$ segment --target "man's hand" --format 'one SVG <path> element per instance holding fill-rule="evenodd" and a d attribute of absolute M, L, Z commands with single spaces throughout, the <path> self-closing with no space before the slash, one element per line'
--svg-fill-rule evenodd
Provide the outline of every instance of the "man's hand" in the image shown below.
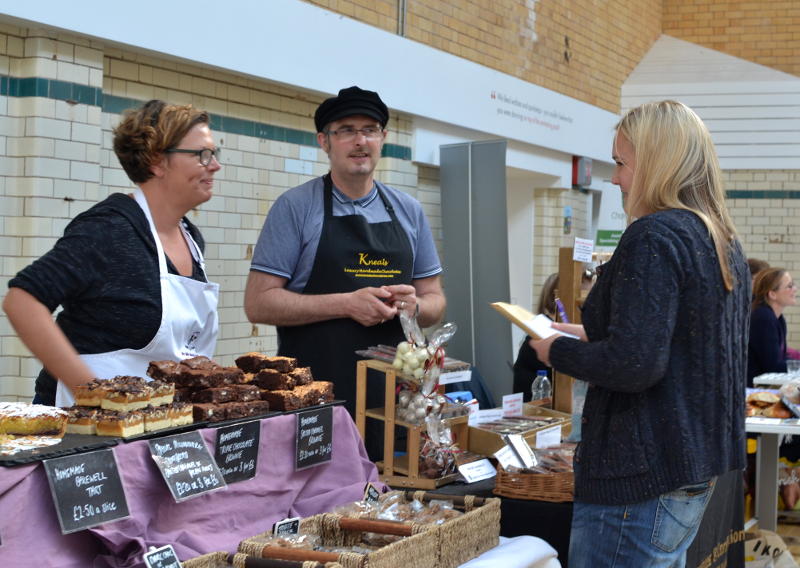
<path fill-rule="evenodd" d="M 397 314 L 398 309 L 391 300 L 392 293 L 384 287 L 379 288 L 371 287 L 365 287 L 348 294 L 348 301 L 347 312 L 352 319 L 365 326 L 372 326 L 380 324 L 395 317 Z"/>
<path fill-rule="evenodd" d="M 416 289 L 413 285 L 400 284 L 385 286 L 381 288 L 391 294 L 387 302 L 399 310 L 403 310 L 410 314 L 416 313 L 418 298 L 417 300 Z"/>

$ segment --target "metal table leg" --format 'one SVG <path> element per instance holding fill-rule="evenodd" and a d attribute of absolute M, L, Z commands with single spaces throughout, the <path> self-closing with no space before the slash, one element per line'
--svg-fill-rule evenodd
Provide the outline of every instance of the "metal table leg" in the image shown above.
<path fill-rule="evenodd" d="M 759 526 L 758 527 L 775 532 L 777 525 L 778 467 L 778 452 L 780 435 L 771 433 L 761 433 L 758 440 L 756 474 L 755 511 Z"/>

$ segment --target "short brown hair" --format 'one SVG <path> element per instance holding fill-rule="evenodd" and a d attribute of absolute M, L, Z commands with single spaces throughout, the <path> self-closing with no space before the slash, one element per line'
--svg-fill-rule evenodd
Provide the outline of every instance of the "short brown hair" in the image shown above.
<path fill-rule="evenodd" d="M 755 308 L 760 305 L 767 303 L 768 292 L 777 290 L 783 277 L 787 272 L 785 269 L 777 267 L 771 267 L 761 270 L 756 275 L 753 284 L 753 302 L 752 307 Z"/>
<path fill-rule="evenodd" d="M 135 183 L 144 183 L 153 176 L 151 169 L 164 151 L 176 147 L 180 142 L 196 124 L 209 124 L 208 114 L 189 105 L 170 105 L 160 100 L 151 100 L 139 108 L 126 111 L 119 125 L 113 130 L 114 138 L 113 145 L 114 151 L 127 175 Z"/>

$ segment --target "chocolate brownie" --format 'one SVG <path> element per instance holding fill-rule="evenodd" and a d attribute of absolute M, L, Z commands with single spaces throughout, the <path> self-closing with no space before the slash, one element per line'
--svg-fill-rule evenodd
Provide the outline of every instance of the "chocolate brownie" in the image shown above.
<path fill-rule="evenodd" d="M 226 419 L 233 419 L 244 418 L 252 415 L 249 410 L 248 405 L 252 403 L 240 402 L 231 402 L 221 405 L 224 407 Z"/>
<path fill-rule="evenodd" d="M 218 364 L 207 357 L 203 356 L 196 356 L 191 358 L 182 360 L 180 365 L 196 370 L 210 370 L 215 368 L 219 366 Z"/>
<path fill-rule="evenodd" d="M 255 400 L 244 403 L 248 406 L 247 407 L 249 412 L 248 416 L 257 416 L 268 413 L 270 409 L 270 406 L 268 402 L 263 400 Z"/>
<path fill-rule="evenodd" d="M 263 354 L 255 352 L 251 352 L 241 356 L 235 360 L 236 365 L 245 372 L 254 373 L 266 368 L 272 368 L 284 373 L 291 372 L 297 365 L 297 358 L 279 356 L 269 357 Z"/>
<path fill-rule="evenodd" d="M 288 374 L 294 379 L 296 385 L 305 385 L 311 383 L 313 380 L 313 378 L 310 367 L 297 367 Z"/>
<path fill-rule="evenodd" d="M 195 403 L 193 406 L 193 417 L 195 422 L 202 421 L 207 421 L 212 422 L 225 420 L 225 409 L 221 403 Z"/>
<path fill-rule="evenodd" d="M 245 402 L 254 401 L 261 401 L 261 391 L 256 385 L 240 384 L 236 384 L 228 387 L 232 391 L 234 396 L 233 400 Z"/>
<path fill-rule="evenodd" d="M 176 402 L 191 402 L 192 396 L 195 391 L 190 388 L 176 388 L 175 391 L 173 401 Z"/>
<path fill-rule="evenodd" d="M 292 390 L 295 385 L 295 380 L 288 374 L 282 373 L 274 369 L 261 369 L 255 376 L 252 383 L 263 389 L 274 390 Z"/>
<path fill-rule="evenodd" d="M 228 386 L 203 389 L 195 391 L 192 395 L 192 403 L 228 402 L 232 400 L 235 400 L 233 391 Z"/>
<path fill-rule="evenodd" d="M 293 390 L 268 390 L 264 389 L 262 391 L 262 400 L 267 401 L 271 409 L 283 411 L 296 410 L 303 407 L 303 399 Z"/>
<path fill-rule="evenodd" d="M 153 361 L 149 363 L 147 370 L 147 375 L 154 379 L 163 381 L 174 382 L 174 377 L 179 373 L 180 367 L 180 362 L 165 360 L 163 361 Z"/>

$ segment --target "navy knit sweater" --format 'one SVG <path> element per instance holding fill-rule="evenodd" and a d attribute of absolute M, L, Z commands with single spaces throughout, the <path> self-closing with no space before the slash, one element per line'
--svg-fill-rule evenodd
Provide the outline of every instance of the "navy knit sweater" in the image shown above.
<path fill-rule="evenodd" d="M 589 343 L 562 337 L 551 345 L 551 364 L 559 371 L 590 382 L 584 409 L 582 440 L 575 455 L 576 499 L 585 502 L 611 505 L 635 503 L 744 466 L 745 447 L 744 402 L 749 321 L 750 275 L 739 243 L 734 246 L 730 257 L 735 286 L 732 292 L 725 291 L 712 239 L 702 221 L 689 211 L 671 210 L 645 216 L 627 227 L 611 260 L 604 266 L 585 303 L 582 316 Z"/>

